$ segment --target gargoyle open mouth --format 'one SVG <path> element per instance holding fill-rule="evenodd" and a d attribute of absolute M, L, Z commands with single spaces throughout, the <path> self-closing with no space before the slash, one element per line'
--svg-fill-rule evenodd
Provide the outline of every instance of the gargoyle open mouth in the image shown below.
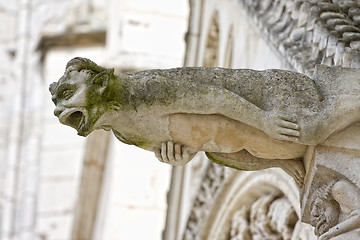
<path fill-rule="evenodd" d="M 78 130 L 81 126 L 80 126 L 84 121 L 84 114 L 80 111 L 76 111 L 72 113 L 65 119 L 65 124 L 70 126 Z"/>
<path fill-rule="evenodd" d="M 84 136 L 82 135 L 86 135 L 86 130 L 84 129 L 86 124 L 87 119 L 87 115 L 84 111 L 76 109 L 71 109 L 73 110 L 67 111 L 62 113 L 59 117 L 60 122 L 73 128 L 77 130 L 79 135 Z"/>

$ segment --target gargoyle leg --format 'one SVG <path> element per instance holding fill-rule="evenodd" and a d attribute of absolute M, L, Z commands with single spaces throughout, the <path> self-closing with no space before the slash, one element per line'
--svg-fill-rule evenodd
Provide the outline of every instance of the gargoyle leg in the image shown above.
<path fill-rule="evenodd" d="M 299 188 L 303 187 L 305 172 L 305 170 L 303 161 L 298 159 L 264 159 L 256 157 L 252 155 L 245 150 L 235 153 L 206 153 L 207 157 L 212 161 L 219 164 L 239 170 L 252 171 L 265 169 L 267 168 L 278 167 L 282 169 L 292 177 L 293 177 L 295 181 Z"/>

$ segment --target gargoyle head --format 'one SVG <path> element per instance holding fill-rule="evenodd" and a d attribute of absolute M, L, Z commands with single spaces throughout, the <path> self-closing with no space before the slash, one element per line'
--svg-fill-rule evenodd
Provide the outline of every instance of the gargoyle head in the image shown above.
<path fill-rule="evenodd" d="M 94 128 L 95 123 L 106 110 L 107 103 L 103 96 L 112 77 L 114 70 L 101 67 L 88 59 L 77 57 L 68 62 L 64 75 L 58 81 L 51 84 L 49 89 L 52 95 L 52 100 L 56 106 L 54 113 L 59 119 L 60 122 L 76 129 L 81 136 L 87 136 Z"/>

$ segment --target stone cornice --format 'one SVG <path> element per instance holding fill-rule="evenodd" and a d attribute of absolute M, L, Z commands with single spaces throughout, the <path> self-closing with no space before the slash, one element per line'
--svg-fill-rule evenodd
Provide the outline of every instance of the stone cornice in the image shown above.
<path fill-rule="evenodd" d="M 92 31 L 83 33 L 79 33 L 67 32 L 63 34 L 49 35 L 43 35 L 40 40 L 37 46 L 37 50 L 45 51 L 51 48 L 55 47 L 84 46 L 104 45 L 106 40 L 106 30 L 100 30 L 98 31 Z"/>
<path fill-rule="evenodd" d="M 273 1 L 262 1 L 258 0 L 254 1 L 240 0 L 241 4 L 243 4 L 247 13 L 255 23 L 259 31 L 281 55 L 295 70 L 311 75 L 316 64 L 337 65 L 356 68 L 360 67 L 360 9 L 356 1 L 291 1 L 287 0 Z"/>

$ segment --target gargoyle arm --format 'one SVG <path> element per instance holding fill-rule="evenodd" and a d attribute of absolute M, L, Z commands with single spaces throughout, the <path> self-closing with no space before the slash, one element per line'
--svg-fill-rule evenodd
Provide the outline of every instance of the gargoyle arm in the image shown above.
<path fill-rule="evenodd" d="M 297 142 L 300 136 L 300 128 L 296 120 L 292 119 L 287 116 L 278 115 L 277 113 L 263 110 L 240 96 L 223 88 L 216 88 L 212 86 L 202 86 L 201 89 L 189 90 L 194 92 L 193 94 L 197 96 L 195 101 L 190 101 L 190 106 L 196 106 L 192 113 L 199 114 L 220 114 L 231 119 L 241 122 L 261 130 L 271 137 L 278 140 L 292 141 Z M 186 104 L 188 100 L 183 100 L 179 102 L 182 107 Z"/>

